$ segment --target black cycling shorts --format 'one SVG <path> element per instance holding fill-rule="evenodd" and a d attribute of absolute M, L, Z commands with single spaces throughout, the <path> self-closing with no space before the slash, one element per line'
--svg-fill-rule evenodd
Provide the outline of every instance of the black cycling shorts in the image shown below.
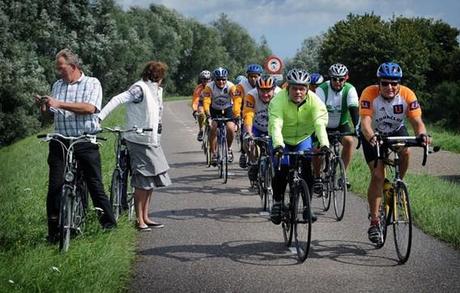
<path fill-rule="evenodd" d="M 367 163 L 374 161 L 377 157 L 377 153 L 375 147 L 371 146 L 371 145 L 364 137 L 362 133 L 360 133 L 360 136 L 364 155 Z M 388 136 L 407 136 L 409 135 L 406 127 L 402 126 L 400 129 L 392 133 L 388 134 Z"/>
<path fill-rule="evenodd" d="M 341 133 L 352 132 L 350 125 L 347 123 L 345 124 L 343 124 L 336 128 L 327 128 L 327 133 L 338 131 Z M 313 144 L 315 147 L 319 147 L 319 142 L 315 134 L 316 133 L 313 133 L 312 138 Z"/>
<path fill-rule="evenodd" d="M 223 110 L 217 110 L 211 107 L 210 110 L 211 119 L 212 118 L 224 118 L 233 119 L 233 112 L 232 107 L 229 107 Z"/>

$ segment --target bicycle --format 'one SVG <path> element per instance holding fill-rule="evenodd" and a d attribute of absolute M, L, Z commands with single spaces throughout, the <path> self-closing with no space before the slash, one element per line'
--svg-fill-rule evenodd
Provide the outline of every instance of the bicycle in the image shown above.
<path fill-rule="evenodd" d="M 131 173 L 129 154 L 126 144 L 122 136 L 124 133 L 135 132 L 141 135 L 145 132 L 152 131 L 152 128 L 140 128 L 134 127 L 130 129 L 122 130 L 117 126 L 113 128 L 105 127 L 104 129 L 116 135 L 116 139 L 114 144 L 116 164 L 112 176 L 110 194 L 110 200 L 115 219 L 118 221 L 118 219 L 123 210 L 128 210 L 128 219 L 132 221 L 134 213 L 134 193 L 133 188 L 128 185 L 128 180 Z"/>
<path fill-rule="evenodd" d="M 65 155 L 64 182 L 61 193 L 58 223 L 59 233 L 59 250 L 65 252 L 69 250 L 71 232 L 78 234 L 82 233 L 84 226 L 88 203 L 88 190 L 82 172 L 78 166 L 78 162 L 74 156 L 74 146 L 80 143 L 87 142 L 98 144 L 97 140 L 106 140 L 95 135 L 86 134 L 76 137 L 69 137 L 56 133 L 46 134 L 38 135 L 37 138 L 42 138 L 45 142 L 55 141 L 59 142 L 62 146 Z M 68 141 L 68 146 L 62 141 L 62 140 Z"/>
<path fill-rule="evenodd" d="M 304 179 L 300 178 L 302 159 L 309 156 L 317 155 L 310 151 L 299 151 L 297 152 L 285 152 L 283 155 L 293 159 L 293 163 L 290 162 L 288 175 L 289 193 L 289 197 L 284 196 L 282 207 L 281 224 L 283 232 L 283 237 L 287 246 L 291 246 L 292 238 L 294 236 L 297 255 L 299 262 L 304 262 L 308 256 L 311 242 L 312 219 L 311 202 L 310 194 L 308 186 Z M 278 171 L 281 167 L 281 158 L 278 158 Z"/>
<path fill-rule="evenodd" d="M 201 147 L 204 153 L 206 159 L 206 163 L 207 167 L 210 167 L 211 165 L 211 146 L 209 141 L 210 137 L 210 133 L 211 129 L 207 118 L 205 121 L 205 125 L 203 135 L 203 139 L 201 145 Z"/>
<path fill-rule="evenodd" d="M 326 167 L 322 173 L 322 177 L 323 187 L 320 196 L 322 199 L 323 207 L 323 211 L 328 211 L 330 207 L 333 198 L 334 210 L 337 221 L 341 221 L 344 215 L 346 203 L 347 190 L 345 166 L 340 154 L 340 139 L 344 136 L 355 136 L 355 134 L 350 132 L 342 133 L 338 131 L 327 133 L 331 147 L 331 152 L 329 156 L 326 156 Z"/>
<path fill-rule="evenodd" d="M 226 184 L 228 179 L 228 151 L 226 122 L 234 120 L 230 118 L 213 118 L 212 120 L 217 122 L 217 162 L 218 172 L 219 178 L 223 178 L 223 183 Z"/>
<path fill-rule="evenodd" d="M 249 148 L 251 152 L 256 147 L 259 154 L 257 164 L 258 171 L 257 178 L 257 182 L 251 182 L 251 186 L 257 185 L 262 207 L 264 211 L 270 212 L 273 201 L 273 192 L 272 188 L 273 168 L 269 149 L 270 137 L 265 135 L 264 136 L 256 137 L 249 141 Z"/>
<path fill-rule="evenodd" d="M 412 220 L 409 193 L 406 185 L 401 177 L 399 164 L 400 162 L 399 152 L 406 147 L 422 147 L 424 150 L 422 165 L 425 166 L 428 154 L 430 151 L 428 145 L 422 145 L 422 141 L 414 136 L 394 137 L 382 135 L 377 133 L 376 136 L 379 143 L 376 144 L 377 158 L 375 161 L 375 168 L 377 165 L 377 161 L 381 160 L 385 167 L 385 177 L 388 174 L 393 174 L 393 180 L 385 179 L 384 190 L 379 210 L 381 239 L 376 245 L 377 249 L 383 247 L 385 243 L 388 229 L 387 226 L 392 225 L 393 229 L 395 248 L 400 264 L 405 263 L 408 259 L 411 251 L 412 235 Z M 434 152 L 438 151 L 440 147 L 435 147 Z"/>

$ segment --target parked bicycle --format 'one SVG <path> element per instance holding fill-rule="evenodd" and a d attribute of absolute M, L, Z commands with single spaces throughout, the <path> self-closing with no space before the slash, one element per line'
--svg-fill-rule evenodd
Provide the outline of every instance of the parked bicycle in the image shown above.
<path fill-rule="evenodd" d="M 110 200 L 115 218 L 117 221 L 123 210 L 127 210 L 129 220 L 133 220 L 134 210 L 134 189 L 128 185 L 129 178 L 131 174 L 130 162 L 128 149 L 123 138 L 123 133 L 135 132 L 141 135 L 145 132 L 152 131 L 152 128 L 140 128 L 134 127 L 130 129 L 123 130 L 117 126 L 113 128 L 105 127 L 104 129 L 116 135 L 116 139 L 114 144 L 116 164 L 112 176 L 110 195 Z"/>
<path fill-rule="evenodd" d="M 85 142 L 89 142 L 94 144 L 98 144 L 97 140 L 106 140 L 95 135 L 86 134 L 76 137 L 69 137 L 56 133 L 38 135 L 37 138 L 42 138 L 45 142 L 56 141 L 61 144 L 65 155 L 64 182 L 61 193 L 58 224 L 59 230 L 59 250 L 65 252 L 69 250 L 71 234 L 80 234 L 83 232 L 88 203 L 88 190 L 82 172 L 78 166 L 78 162 L 74 156 L 74 149 L 75 145 Z"/>
<path fill-rule="evenodd" d="M 409 147 L 421 147 L 425 150 L 422 163 L 423 167 L 426 163 L 428 153 L 431 152 L 427 145 L 422 145 L 422 141 L 415 136 L 399 137 L 393 137 L 381 135 L 377 133 L 376 136 L 379 143 L 376 144 L 377 155 L 376 166 L 379 159 L 385 164 L 385 176 L 392 174 L 393 178 L 385 178 L 384 191 L 379 209 L 380 213 L 380 219 L 381 239 L 376 245 L 377 249 L 383 247 L 386 240 L 388 225 L 393 225 L 394 240 L 396 252 L 400 263 L 405 263 L 408 259 L 411 251 L 412 237 L 412 222 L 411 209 L 408 190 L 406 185 L 401 177 L 399 164 L 400 164 L 399 152 L 404 148 Z M 438 151 L 440 147 L 435 147 L 434 152 Z"/>
<path fill-rule="evenodd" d="M 322 199 L 323 207 L 323 211 L 328 211 L 332 200 L 337 221 L 341 221 L 344 215 L 345 210 L 347 193 L 346 174 L 344 163 L 340 154 L 340 141 L 343 136 L 354 136 L 355 134 L 350 132 L 344 133 L 337 131 L 328 133 L 328 136 L 332 152 L 330 156 L 326 156 L 326 160 L 330 160 L 326 164 L 327 168 L 321 174 L 323 185 L 320 195 Z"/>

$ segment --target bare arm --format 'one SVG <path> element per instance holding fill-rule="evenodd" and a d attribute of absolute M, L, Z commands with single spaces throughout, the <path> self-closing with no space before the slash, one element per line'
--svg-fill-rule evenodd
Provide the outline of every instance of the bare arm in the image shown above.
<path fill-rule="evenodd" d="M 72 112 L 79 114 L 92 114 L 96 112 L 96 108 L 94 105 L 87 103 L 73 103 L 63 102 L 56 99 L 50 96 L 46 96 L 47 100 L 45 105 L 49 108 L 53 108 L 66 110 Z"/>
<path fill-rule="evenodd" d="M 370 141 L 374 135 L 374 132 L 372 128 L 372 117 L 370 116 L 361 116 L 361 130 L 364 136 L 364 138 L 372 144 L 372 142 Z"/>

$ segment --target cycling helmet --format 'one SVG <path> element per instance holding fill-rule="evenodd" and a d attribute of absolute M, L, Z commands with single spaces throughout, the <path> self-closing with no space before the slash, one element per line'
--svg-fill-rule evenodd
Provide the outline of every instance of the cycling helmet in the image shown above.
<path fill-rule="evenodd" d="M 324 80 L 323 76 L 321 74 L 317 73 L 312 73 L 310 77 L 311 79 L 311 80 L 310 84 L 314 85 L 318 85 L 322 83 Z"/>
<path fill-rule="evenodd" d="M 347 74 L 348 76 L 348 70 L 346 66 L 340 63 L 336 63 L 336 64 L 331 65 L 328 71 L 330 77 L 345 77 Z"/>
<path fill-rule="evenodd" d="M 256 83 L 257 87 L 261 89 L 271 89 L 275 87 L 276 86 L 275 79 L 268 75 L 259 78 Z"/>
<path fill-rule="evenodd" d="M 235 84 L 238 84 L 248 79 L 246 77 L 242 75 L 238 75 L 235 80 Z"/>
<path fill-rule="evenodd" d="M 261 66 L 258 64 L 252 64 L 248 65 L 246 73 L 249 74 L 260 74 L 258 75 L 262 74 L 263 70 Z"/>
<path fill-rule="evenodd" d="M 199 75 L 199 78 L 202 79 L 211 79 L 211 72 L 207 70 L 203 70 Z"/>
<path fill-rule="evenodd" d="M 309 73 L 305 70 L 301 69 L 291 69 L 287 74 L 287 80 L 289 85 L 295 84 L 298 85 L 303 85 L 308 86 L 310 82 L 310 77 Z"/>
<path fill-rule="evenodd" d="M 216 79 L 227 79 L 228 77 L 228 70 L 222 67 L 217 67 L 219 68 L 214 69 L 213 73 L 213 77 Z"/>
<path fill-rule="evenodd" d="M 388 62 L 380 65 L 377 71 L 377 77 L 379 78 L 398 79 L 398 80 L 402 78 L 403 74 L 402 75 L 402 70 L 400 66 L 396 63 Z"/>

